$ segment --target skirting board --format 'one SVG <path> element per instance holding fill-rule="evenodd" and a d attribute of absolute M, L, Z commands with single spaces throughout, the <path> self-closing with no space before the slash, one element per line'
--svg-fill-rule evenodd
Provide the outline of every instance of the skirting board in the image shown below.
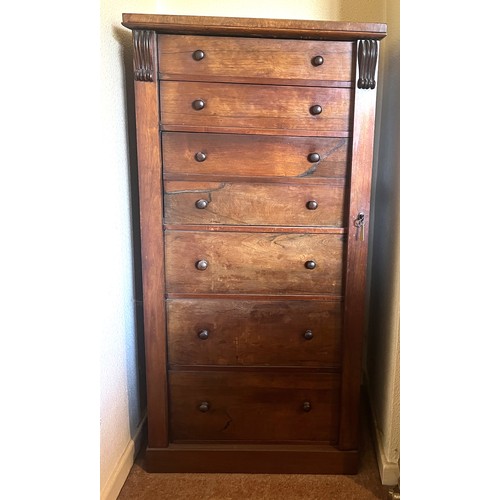
<path fill-rule="evenodd" d="M 122 488 L 133 465 L 135 459 L 140 449 L 146 421 L 147 417 L 146 414 L 138 426 L 136 434 L 131 438 L 122 455 L 116 465 L 110 477 L 104 486 L 101 491 L 100 498 L 102 500 L 116 500 Z"/>
<path fill-rule="evenodd" d="M 375 451 L 382 485 L 393 486 L 398 484 L 400 476 L 399 464 L 387 460 L 383 449 L 383 445 L 380 433 L 374 413 L 369 390 L 366 384 L 366 376 L 365 381 L 364 388 L 368 405 L 369 423 L 370 432 L 373 438 Z"/>

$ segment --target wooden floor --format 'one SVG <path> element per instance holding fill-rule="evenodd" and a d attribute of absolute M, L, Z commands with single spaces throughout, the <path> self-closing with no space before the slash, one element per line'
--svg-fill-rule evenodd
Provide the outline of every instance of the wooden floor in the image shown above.
<path fill-rule="evenodd" d="M 368 421 L 365 410 L 363 421 L 361 464 L 359 474 L 350 476 L 330 475 L 271 474 L 213 474 L 147 473 L 143 467 L 143 453 L 141 452 L 132 468 L 117 500 L 176 500 L 180 499 L 191 500 L 300 500 L 360 500 L 389 499 L 389 487 L 381 485 L 373 444 L 367 425 Z"/>

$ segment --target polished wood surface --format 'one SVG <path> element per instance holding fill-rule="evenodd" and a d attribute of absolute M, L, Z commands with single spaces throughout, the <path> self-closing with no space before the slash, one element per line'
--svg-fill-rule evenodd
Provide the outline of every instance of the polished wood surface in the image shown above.
<path fill-rule="evenodd" d="M 189 365 L 286 366 L 339 367 L 341 361 L 342 303 L 338 301 L 319 302 L 307 300 L 296 301 L 243 300 L 233 299 L 176 299 L 167 301 L 169 365 Z M 200 332 L 206 332 L 206 336 L 200 336 Z"/>
<path fill-rule="evenodd" d="M 327 234 L 252 233 L 234 232 L 168 231 L 165 236 L 166 254 L 166 290 L 176 293 L 231 293 L 235 292 L 265 294 L 309 294 L 325 293 L 337 295 L 342 294 L 343 257 L 344 245 L 343 236 Z M 314 270 L 307 269 L 305 264 L 312 260 L 318 265 Z M 207 261 L 207 267 L 204 271 L 197 268 L 196 264 L 202 261 Z"/>
<path fill-rule="evenodd" d="M 177 80 L 259 83 L 263 79 L 274 84 L 314 86 L 351 86 L 354 79 L 353 54 L 354 42 L 329 42 L 314 40 L 297 40 L 233 38 L 209 36 L 160 35 L 158 41 L 160 79 Z M 320 64 L 316 63 L 314 57 L 322 57 Z M 193 54 L 201 50 L 198 56 Z"/>
<path fill-rule="evenodd" d="M 380 39 L 386 37 L 387 27 L 385 23 L 362 23 L 333 21 L 299 20 L 205 16 L 186 16 L 151 14 L 125 13 L 122 16 L 122 24 L 131 29 L 150 29 L 162 33 L 200 34 L 242 36 L 250 37 L 254 36 L 270 38 L 295 38 L 330 40 L 355 40 L 360 38 Z"/>
<path fill-rule="evenodd" d="M 347 138 L 280 136 L 200 133 L 163 132 L 162 137 L 162 148 L 165 177 L 169 178 L 190 175 L 203 176 L 210 178 L 215 176 L 232 177 L 262 177 L 267 179 L 274 177 L 290 177 L 299 179 L 345 178 L 347 173 L 349 142 Z M 308 156 L 315 153 L 320 156 L 319 161 L 309 161 Z M 196 160 L 196 153 L 203 153 L 206 157 L 201 162 Z"/>
<path fill-rule="evenodd" d="M 336 441 L 337 436 L 339 405 L 339 375 L 330 373 L 274 373 L 254 371 L 218 371 L 194 372 L 173 370 L 170 374 L 170 384 L 172 401 L 171 414 L 171 433 L 174 442 L 216 441 L 273 442 L 321 441 L 331 443 Z"/>
<path fill-rule="evenodd" d="M 345 188 L 343 184 L 335 186 L 308 184 L 285 184 L 233 183 L 166 181 L 165 186 L 165 218 L 171 224 L 201 224 L 287 226 L 326 226 L 343 227 L 345 223 L 344 209 L 345 205 Z"/>
<path fill-rule="evenodd" d="M 168 446 L 168 409 L 166 367 L 165 311 L 163 298 L 164 288 L 164 270 L 162 230 L 162 218 L 163 206 L 161 183 L 161 152 L 157 126 L 159 118 L 158 109 L 158 84 L 136 80 L 135 88 L 137 148 L 139 171 L 140 219 L 145 343 L 148 416 L 148 432 L 150 445 L 156 447 Z M 152 71 L 156 72 L 155 64 Z"/>
<path fill-rule="evenodd" d="M 176 131 L 250 133 L 260 134 L 279 133 L 285 135 L 324 136 L 337 135 L 341 137 L 349 136 L 351 96 L 352 89 L 336 88 L 235 84 L 221 84 L 209 82 L 191 82 L 161 81 L 160 86 L 160 104 L 162 129 Z M 322 106 L 322 112 L 315 116 L 309 110 L 316 105 Z M 204 102 L 204 107 L 199 110 L 194 109 L 193 103 L 200 100 Z"/>
<path fill-rule="evenodd" d="M 186 471 L 208 473 L 224 473 L 301 474 L 356 474 L 358 470 L 360 455 L 358 451 L 340 451 L 333 445 L 318 444 L 310 445 L 301 443 L 292 445 L 273 445 L 227 444 L 181 444 L 171 443 L 168 448 L 158 449 L 148 448 L 146 458 L 146 467 L 149 472 L 166 472 L 181 473 Z"/>
<path fill-rule="evenodd" d="M 344 331 L 349 333 L 345 337 L 343 352 L 343 373 L 341 427 L 340 449 L 349 450 L 358 448 L 360 417 L 359 413 L 360 403 L 360 391 L 362 379 L 362 350 L 365 322 L 366 297 L 366 275 L 368 251 L 368 239 L 370 220 L 371 171 L 372 167 L 374 139 L 376 95 L 372 90 L 357 89 L 355 99 L 353 137 L 353 148 L 351 169 L 350 206 L 346 263 L 346 309 Z M 364 239 L 354 223 L 359 213 L 365 214 Z"/>
<path fill-rule="evenodd" d="M 359 402 L 368 241 L 379 40 L 387 33 L 385 24 L 339 22 L 123 14 L 123 24 L 134 31 L 136 95 L 143 260 L 148 399 L 148 466 L 150 470 L 175 472 L 355 473 L 358 461 Z"/>

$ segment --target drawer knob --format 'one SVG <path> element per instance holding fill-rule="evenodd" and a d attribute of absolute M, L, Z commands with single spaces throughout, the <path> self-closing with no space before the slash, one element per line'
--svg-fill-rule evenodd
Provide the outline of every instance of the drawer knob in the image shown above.
<path fill-rule="evenodd" d="M 312 260 L 310 260 L 305 262 L 305 266 L 306 268 L 311 270 L 316 268 L 316 262 Z"/>
<path fill-rule="evenodd" d="M 198 110 L 196 111 L 202 110 L 205 106 L 205 102 L 201 99 L 197 99 L 193 101 L 192 104 L 193 109 Z"/>
<path fill-rule="evenodd" d="M 321 114 L 322 110 L 322 107 L 319 105 L 315 105 L 311 107 L 309 111 L 311 112 L 309 113 L 313 115 L 317 115 Z"/>
<path fill-rule="evenodd" d="M 317 153 L 310 153 L 307 158 L 310 163 L 314 163 L 319 162 L 321 158 L 319 154 Z"/>
<path fill-rule="evenodd" d="M 208 338 L 209 334 L 208 330 L 200 330 L 202 331 L 198 332 L 198 337 L 202 340 L 206 340 Z"/>
<path fill-rule="evenodd" d="M 310 412 L 312 408 L 312 406 L 310 402 L 309 401 L 305 401 L 303 404 L 303 408 L 304 412 Z"/>
<path fill-rule="evenodd" d="M 323 57 L 318 55 L 318 56 L 313 57 L 311 61 L 312 65 L 316 67 L 321 65 L 324 63 L 324 59 Z"/>
<path fill-rule="evenodd" d="M 312 330 L 306 330 L 303 335 L 306 340 L 311 340 L 313 338 L 313 334 Z"/>
<path fill-rule="evenodd" d="M 318 204 L 317 201 L 313 200 L 311 200 L 306 203 L 307 210 L 316 210 L 318 208 Z"/>
<path fill-rule="evenodd" d="M 202 271 L 207 269 L 208 265 L 208 262 L 205 260 L 200 260 L 196 262 L 196 267 L 197 269 Z"/>
<path fill-rule="evenodd" d="M 199 50 L 194 51 L 192 55 L 192 56 L 195 61 L 199 61 L 205 58 L 205 53 L 201 50 L 197 49 Z"/>
<path fill-rule="evenodd" d="M 197 162 L 202 162 L 206 160 L 207 156 L 205 153 L 201 152 L 197 152 L 194 157 Z"/>
<path fill-rule="evenodd" d="M 208 411 L 210 408 L 210 406 L 208 402 L 205 401 L 201 403 L 198 408 L 200 412 L 208 412 Z"/>
<path fill-rule="evenodd" d="M 204 209 L 208 206 L 209 202 L 209 201 L 204 199 L 200 199 L 196 201 L 195 205 L 197 209 Z"/>

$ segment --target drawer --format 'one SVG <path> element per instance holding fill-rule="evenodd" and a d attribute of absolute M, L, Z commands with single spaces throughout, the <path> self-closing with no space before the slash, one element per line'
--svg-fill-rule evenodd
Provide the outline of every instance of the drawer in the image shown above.
<path fill-rule="evenodd" d="M 180 371 L 174 370 L 169 372 L 171 426 L 170 430 L 173 442 L 212 441 L 272 441 L 277 442 L 296 441 L 320 441 L 333 443 L 338 439 L 339 375 L 331 373 L 287 373 L 244 371 Z"/>
<path fill-rule="evenodd" d="M 214 299 L 174 299 L 167 301 L 168 356 L 170 365 L 177 365 L 294 366 L 325 367 L 340 366 L 341 361 L 340 350 L 341 346 L 342 312 L 341 302 L 327 301 L 270 301 Z"/>
<path fill-rule="evenodd" d="M 206 224 L 284 226 L 328 226 L 343 227 L 345 218 L 345 190 L 343 184 L 331 186 L 323 184 L 272 184 L 217 182 L 200 182 L 166 181 L 164 185 L 164 200 L 165 216 L 167 224 Z"/>
<path fill-rule="evenodd" d="M 168 293 L 250 293 L 273 294 L 331 294 L 340 295 L 342 291 L 342 262 L 344 247 L 344 235 L 326 234 L 229 232 L 217 231 L 210 232 L 196 231 L 166 231 L 166 288 Z"/>
<path fill-rule="evenodd" d="M 161 81 L 160 88 L 161 125 L 163 130 L 209 132 L 273 133 L 287 135 L 324 136 L 336 135 L 349 136 L 351 89 L 335 88 L 211 83 L 197 82 L 169 82 Z M 322 111 L 317 114 L 312 114 L 314 106 L 319 106 Z"/>
<path fill-rule="evenodd" d="M 158 39 L 159 70 L 161 79 L 176 80 L 209 80 L 222 82 L 270 80 L 274 83 L 329 86 L 336 85 L 350 85 L 353 79 L 353 56 L 354 46 L 353 42 L 329 42 L 325 41 L 218 37 L 214 36 L 160 35 Z"/>
<path fill-rule="evenodd" d="M 262 177 L 292 177 L 308 179 L 323 178 L 346 178 L 349 138 L 313 137 L 297 137 L 252 135 L 200 133 L 164 132 L 162 136 L 162 147 L 164 170 L 166 176 L 193 175 L 251 176 Z"/>

